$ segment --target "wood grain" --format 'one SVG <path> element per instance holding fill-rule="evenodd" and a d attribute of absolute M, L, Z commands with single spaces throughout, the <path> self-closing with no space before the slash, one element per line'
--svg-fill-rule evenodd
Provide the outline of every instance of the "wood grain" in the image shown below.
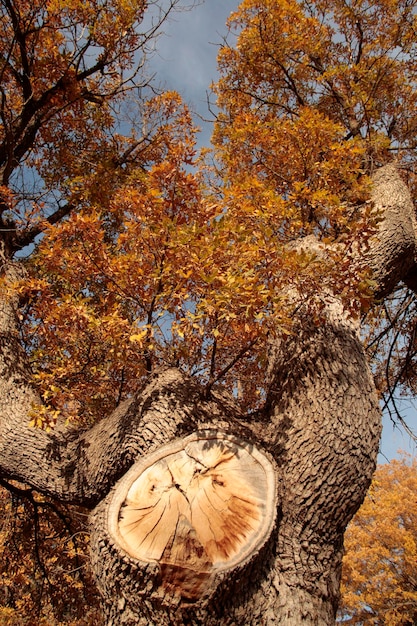
<path fill-rule="evenodd" d="M 119 510 L 117 529 L 119 541 L 130 556 L 143 561 L 155 561 L 160 564 L 164 587 L 176 592 L 187 598 L 194 598 L 199 594 L 214 570 L 232 567 L 248 558 L 269 535 L 274 517 L 275 481 L 272 465 L 266 457 L 252 447 L 229 436 L 217 433 L 216 436 L 195 434 L 179 442 L 166 446 L 148 459 L 147 467 L 143 464 L 130 484 Z"/>

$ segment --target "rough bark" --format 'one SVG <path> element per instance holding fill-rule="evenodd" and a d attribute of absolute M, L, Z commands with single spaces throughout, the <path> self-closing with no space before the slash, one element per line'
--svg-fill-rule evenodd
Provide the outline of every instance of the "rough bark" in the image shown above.
<path fill-rule="evenodd" d="M 390 293 L 400 281 L 408 282 L 414 290 L 413 280 L 416 280 L 417 260 L 416 238 L 417 228 L 416 216 L 412 199 L 408 189 L 403 181 L 395 164 L 393 163 L 380 168 L 373 177 L 374 188 L 372 200 L 381 219 L 376 237 L 372 243 L 370 251 L 365 255 L 365 260 L 372 269 L 374 279 L 377 285 L 376 297 L 381 298 Z"/>
<path fill-rule="evenodd" d="M 336 298 L 325 294 L 328 305 L 320 327 L 311 319 L 307 307 L 298 307 L 294 335 L 272 345 L 267 408 L 256 420 L 245 420 L 227 396 L 214 394 L 208 400 L 197 384 L 174 369 L 158 373 L 136 397 L 119 407 L 115 413 L 86 432 L 68 432 L 62 427 L 48 434 L 28 427 L 28 413 L 37 397 L 31 387 L 16 329 L 15 302 L 3 298 L 0 307 L 1 348 L 0 363 L 0 472 L 4 476 L 21 480 L 52 496 L 97 508 L 92 513 L 92 562 L 102 596 L 107 624 L 146 625 L 190 624 L 223 625 L 333 625 L 337 606 L 344 529 L 363 499 L 375 468 L 381 426 L 377 395 L 355 321 L 349 318 Z M 251 507 L 242 509 L 240 515 L 253 521 L 236 523 L 234 498 L 224 496 L 225 486 L 210 463 L 187 453 L 187 462 L 199 463 L 211 477 L 211 488 L 224 495 L 223 504 L 214 499 L 213 523 L 237 549 L 218 565 L 215 549 L 207 544 L 207 528 L 197 529 L 195 514 L 187 513 L 202 496 L 194 486 L 195 468 L 189 474 L 174 455 L 183 453 L 188 442 L 202 439 L 201 431 L 215 432 L 219 441 L 241 441 L 244 450 L 253 448 L 273 465 L 277 490 L 266 491 L 261 504 L 269 519 L 262 526 L 261 539 L 252 541 L 258 515 Z M 367 261 L 373 269 L 379 296 L 386 295 L 403 279 L 415 272 L 416 239 L 413 209 L 409 194 L 395 167 L 390 165 L 375 174 L 374 201 L 382 217 L 379 230 L 367 254 Z M 146 470 L 168 455 L 171 460 L 164 468 L 163 489 L 172 512 L 155 516 L 157 522 L 165 520 L 172 530 L 153 534 L 153 527 L 139 529 L 139 548 L 120 536 L 119 523 L 128 518 L 142 525 L 143 515 L 134 511 L 149 506 L 149 499 L 141 501 L 141 490 L 132 488 Z M 244 487 L 233 473 L 232 496 L 239 499 L 239 491 L 253 491 L 254 487 Z M 147 495 L 154 494 L 155 483 L 151 483 Z M 180 465 L 182 479 L 175 475 Z"/>

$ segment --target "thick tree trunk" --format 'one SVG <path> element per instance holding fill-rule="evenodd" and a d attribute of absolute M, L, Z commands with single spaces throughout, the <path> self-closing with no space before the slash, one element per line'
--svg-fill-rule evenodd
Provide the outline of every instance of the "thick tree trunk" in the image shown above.
<path fill-rule="evenodd" d="M 0 364 L 0 475 L 19 479 L 52 496 L 91 507 L 91 556 L 108 625 L 269 625 L 333 625 L 337 608 L 344 528 L 363 500 L 374 470 L 381 427 L 378 400 L 356 322 L 348 318 L 337 299 L 325 294 L 328 305 L 320 327 L 311 318 L 307 307 L 298 307 L 294 336 L 271 346 L 267 408 L 257 421 L 244 419 L 229 397 L 214 392 L 209 400 L 196 383 L 173 368 L 153 377 L 143 391 L 89 431 L 81 433 L 59 427 L 50 434 L 27 427 L 32 403 L 40 401 L 31 387 L 15 326 L 15 302 L 5 299 L 0 302 L 1 345 Z M 415 272 L 415 233 L 412 202 L 394 167 L 389 166 L 376 174 L 375 200 L 383 217 L 379 234 L 367 254 L 381 294 L 389 293 L 398 281 Z"/>
<path fill-rule="evenodd" d="M 271 414 L 253 426 L 246 439 L 275 460 L 278 500 L 274 511 L 267 511 L 271 518 L 260 546 L 251 547 L 251 558 L 232 564 L 230 569 L 220 571 L 210 569 L 210 553 L 205 550 L 200 556 L 203 572 L 207 577 L 194 595 L 184 592 L 181 583 L 164 589 L 164 562 L 158 553 L 148 560 L 122 542 L 109 527 L 109 509 L 117 501 L 121 520 L 126 489 L 121 481 L 97 509 L 93 517 L 92 545 L 99 586 L 107 602 L 108 624 L 254 624 L 285 624 L 289 626 L 303 624 L 333 624 L 337 605 L 344 528 L 362 501 L 374 470 L 380 432 L 380 416 L 377 398 L 365 356 L 354 326 L 343 314 L 334 314 L 325 327 L 319 328 L 302 318 L 297 336 L 281 345 L 275 358 Z M 202 546 L 194 537 L 188 558 L 192 564 Z M 231 518 L 225 522 L 225 532 L 233 536 L 234 522 Z M 235 425 L 226 414 L 222 422 L 234 433 Z M 141 459 L 133 469 L 132 478 L 140 472 Z M 147 500 L 143 489 L 140 507 L 146 507 Z M 176 481 L 174 476 L 168 480 L 174 489 Z M 240 488 L 247 497 L 251 489 Z"/>

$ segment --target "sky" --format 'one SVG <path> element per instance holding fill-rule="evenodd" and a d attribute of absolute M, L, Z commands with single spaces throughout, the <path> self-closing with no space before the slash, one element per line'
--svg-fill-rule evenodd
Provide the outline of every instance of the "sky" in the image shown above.
<path fill-rule="evenodd" d="M 209 145 L 212 124 L 208 121 L 211 117 L 207 104 L 207 97 L 211 83 L 217 79 L 216 60 L 217 52 L 227 33 L 226 21 L 231 12 L 237 9 L 239 2 L 235 0 L 202 0 L 191 9 L 174 13 L 164 25 L 163 32 L 157 41 L 155 51 L 150 61 L 150 71 L 155 74 L 156 81 L 164 88 L 178 91 L 194 112 L 198 114 L 197 123 L 201 130 L 199 145 Z M 383 431 L 378 462 L 384 463 L 398 456 L 398 451 L 401 450 L 417 456 L 417 446 L 403 429 L 393 424 L 388 415 L 383 415 Z M 404 415 L 413 431 L 417 434 L 417 402 L 413 405 L 403 402 Z M 183 0 L 183 6 L 187 5 L 187 0 Z"/>
<path fill-rule="evenodd" d="M 226 20 L 239 4 L 237 0 L 195 0 L 195 5 L 191 9 L 192 0 L 181 0 L 183 10 L 174 11 L 162 28 L 163 33 L 157 39 L 155 52 L 150 60 L 151 72 L 155 72 L 156 82 L 165 88 L 177 91 L 198 116 L 196 121 L 201 131 L 199 145 L 209 144 L 212 127 L 208 119 L 213 119 L 208 107 L 207 100 L 211 83 L 217 78 L 217 53 L 227 33 Z"/>

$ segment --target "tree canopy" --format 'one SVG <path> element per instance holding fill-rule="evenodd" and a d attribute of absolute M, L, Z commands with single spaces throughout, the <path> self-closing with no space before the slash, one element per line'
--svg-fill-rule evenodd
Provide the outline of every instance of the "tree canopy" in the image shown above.
<path fill-rule="evenodd" d="M 214 86 L 219 108 L 214 135 L 214 167 L 196 158 L 195 129 L 189 110 L 177 94 L 167 93 L 139 102 L 131 84 L 138 71 L 135 54 L 146 45 L 146 35 L 140 32 L 143 4 L 124 6 L 63 5 L 33 6 L 28 14 L 18 5 L 3 9 L 11 24 L 3 39 L 6 56 L 14 60 L 5 67 L 4 129 L 8 118 L 20 120 L 21 131 L 11 124 L 4 136 L 4 155 L 9 141 L 17 155 L 4 165 L 4 184 L 14 182 L 4 194 L 4 218 L 10 246 L 18 250 L 44 233 L 31 264 L 33 279 L 23 290 L 27 305 L 23 335 L 46 406 L 34 418 L 38 425 L 50 423 L 62 409 L 87 421 L 109 410 L 135 389 L 144 375 L 162 364 L 176 364 L 205 381 L 209 389 L 215 383 L 238 385 L 246 406 L 257 408 L 264 398 L 263 374 L 266 358 L 259 340 L 274 331 L 290 333 L 295 291 L 311 301 L 318 320 L 324 303 L 313 295 L 324 282 L 330 291 L 341 295 L 348 310 L 356 316 L 368 310 L 374 285 L 366 262 L 351 262 L 356 245 L 365 249 L 378 221 L 369 202 L 371 173 L 394 157 L 405 167 L 413 187 L 415 75 L 414 18 L 410 3 L 307 3 L 243 2 L 228 23 L 237 36 L 236 47 L 223 46 L 219 56 L 220 81 Z M 378 337 L 387 333 L 391 325 L 379 308 L 369 325 L 376 335 L 370 340 L 383 370 L 387 353 Z M 326 256 L 286 246 L 313 233 L 325 244 L 335 241 L 339 244 Z M 134 93 L 138 109 L 127 132 L 120 133 Z M 118 11 L 117 37 L 109 47 L 107 34 L 113 13 Z M 414 322 L 400 325 L 409 352 Z M 54 74 L 42 65 L 46 56 L 54 66 Z M 28 191 L 31 170 L 37 191 Z M 401 379 L 413 380 L 408 354 L 407 375 Z M 12 38 L 13 27 L 22 41 L 19 46 Z M 403 362 L 391 365 L 397 372 L 405 370 Z M 41 71 L 50 78 L 40 82 L 35 78 Z M 84 42 L 79 32 L 89 33 Z"/>
<path fill-rule="evenodd" d="M 324 281 L 330 291 L 342 295 L 345 305 L 354 316 L 369 308 L 373 285 L 367 264 L 351 263 L 355 245 L 365 248 L 376 224 L 369 199 L 370 175 L 395 152 L 409 165 L 414 137 L 411 124 L 413 59 L 410 7 L 397 4 L 394 14 L 371 21 L 374 7 L 292 3 L 244 2 L 230 20 L 230 27 L 238 32 L 236 48 L 222 47 L 219 58 L 221 77 L 215 88 L 220 109 L 214 135 L 215 167 L 196 159 L 195 131 L 189 111 L 176 94 L 166 93 L 140 105 L 140 116 L 130 135 L 114 134 L 114 126 L 126 103 L 128 83 L 123 67 L 131 70 L 134 52 L 143 42 L 135 25 L 142 7 L 126 12 L 132 35 L 98 54 L 94 31 L 103 12 L 68 13 L 68 20 L 87 25 L 92 34 L 78 53 L 63 53 L 62 72 L 68 72 L 81 87 L 72 101 L 69 92 L 60 117 L 47 107 L 54 139 L 42 140 L 48 125 L 39 121 L 40 132 L 27 163 L 41 175 L 46 201 L 32 203 L 18 219 L 14 245 L 19 248 L 41 230 L 44 236 L 32 263 L 34 279 L 24 289 L 27 306 L 23 331 L 46 407 L 36 411 L 36 424 L 49 423 L 61 409 L 88 420 L 110 409 L 135 389 L 144 375 L 162 364 L 179 364 L 186 371 L 199 376 L 210 389 L 214 383 L 238 386 L 245 405 L 256 409 L 264 399 L 265 354 L 260 339 L 277 330 L 290 334 L 295 292 L 310 300 L 318 320 L 324 303 L 313 296 Z M 313 252 L 283 247 L 314 232 L 324 244 L 337 240 L 338 246 L 326 258 Z M 9 215 L 22 211 L 22 198 L 9 198 Z M 95 60 L 87 73 L 85 57 L 81 57 L 94 44 Z M 62 23 L 59 36 L 71 48 L 71 36 Z M 85 81 L 94 75 L 94 94 Z M 113 57 L 122 65 L 115 76 Z M 45 209 L 51 198 L 59 207 Z M 131 56 L 120 50 L 127 45 Z M 74 114 L 73 106 L 84 107 Z"/>
<path fill-rule="evenodd" d="M 102 623 L 102 618 L 97 593 L 88 562 L 88 528 L 86 511 L 64 506 L 45 498 L 22 485 L 10 489 L 10 483 L 8 489 L 0 488 L 0 508 L 2 522 L 0 532 L 1 555 L 0 562 L 0 623 L 4 626 L 58 626 L 66 623 L 75 626 L 91 626 Z"/>
<path fill-rule="evenodd" d="M 233 205 L 247 203 L 247 214 L 265 220 L 282 235 L 296 239 L 314 232 L 323 241 L 334 240 L 342 243 L 336 272 L 316 267 L 313 272 L 323 272 L 322 280 L 330 275 L 337 292 L 345 296 L 348 306 L 362 304 L 362 313 L 367 310 L 366 298 L 360 299 L 367 276 L 354 266 L 354 277 L 348 274 L 346 256 L 352 245 L 366 244 L 370 222 L 362 203 L 368 198 L 368 176 L 393 159 L 400 167 L 415 198 L 416 90 L 415 4 L 411 2 L 340 2 L 336 0 L 307 2 L 248 1 L 242 2 L 228 22 L 237 36 L 236 47 L 224 46 L 219 55 L 220 80 L 215 88 L 221 110 L 217 120 L 214 136 L 226 200 Z M 369 354 L 374 364 L 378 387 L 392 416 L 401 422 L 401 414 L 395 403 L 398 391 L 415 394 L 415 282 L 410 275 L 388 299 L 375 299 L 364 326 Z M 300 285 L 300 291 L 314 289 L 309 283 Z M 305 275 L 296 273 L 301 284 Z"/>
<path fill-rule="evenodd" d="M 417 614 L 417 504 L 415 495 L 417 487 L 417 460 L 403 456 L 377 468 L 371 487 L 364 503 L 350 524 L 345 537 L 345 553 L 343 565 L 341 615 L 345 624 L 368 624 L 396 626 L 407 626 L 415 623 Z"/>

